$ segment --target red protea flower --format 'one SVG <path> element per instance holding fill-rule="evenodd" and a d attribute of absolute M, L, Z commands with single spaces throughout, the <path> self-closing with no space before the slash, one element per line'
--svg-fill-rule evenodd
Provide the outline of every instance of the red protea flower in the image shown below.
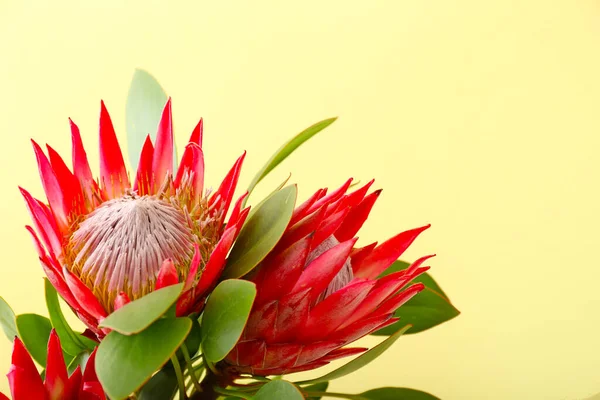
<path fill-rule="evenodd" d="M 100 178 L 94 181 L 77 125 L 71 122 L 73 172 L 69 169 L 55 150 L 48 146 L 48 156 L 33 142 L 41 178 L 48 204 L 33 198 L 26 190 L 21 189 L 32 218 L 35 229 L 27 227 L 33 238 L 43 267 L 52 284 L 84 323 L 100 338 L 104 335 L 97 325 L 113 310 L 158 288 L 180 281 L 186 282 L 177 306 L 178 316 L 200 311 L 204 298 L 225 265 L 225 259 L 249 212 L 248 208 L 242 210 L 243 195 L 236 203 L 226 225 L 224 220 L 232 201 L 244 156 L 238 159 L 217 190 L 211 194 L 204 190 L 204 160 L 202 148 L 203 125 L 201 120 L 195 128 L 185 149 L 178 170 L 173 172 L 173 135 L 170 98 L 162 113 L 154 147 L 148 135 L 141 152 L 139 166 L 132 186 L 110 117 L 103 103 L 101 104 L 99 138 L 100 156 Z"/>
<path fill-rule="evenodd" d="M 53 329 L 48 342 L 46 373 L 44 382 L 40 376 L 31 357 L 19 338 L 15 338 L 13 349 L 11 366 L 7 375 L 13 400 L 106 400 L 105 395 L 101 385 L 97 378 L 94 365 L 95 351 L 90 355 L 83 373 L 79 365 L 69 377 L 58 336 Z M 0 399 L 9 400 L 6 396 L 0 393 Z"/>
<path fill-rule="evenodd" d="M 363 352 L 365 348 L 343 348 L 349 343 L 397 321 L 393 316 L 395 310 L 424 288 L 420 282 L 402 290 L 414 278 L 429 268 L 420 266 L 431 256 L 420 258 L 408 269 L 379 278 L 377 277 L 398 258 L 427 226 L 400 233 L 378 246 L 374 243 L 361 248 L 354 248 L 356 234 L 368 216 L 381 190 L 366 195 L 373 181 L 352 193 L 346 194 L 350 186 L 350 180 L 341 187 L 327 196 L 325 190 L 319 190 L 295 210 L 286 232 L 274 249 L 261 264 L 256 274 L 251 279 L 257 285 L 257 296 L 242 338 L 227 357 L 225 366 L 232 374 L 247 373 L 258 375 L 278 375 L 312 369 L 328 364 L 331 360 Z"/>

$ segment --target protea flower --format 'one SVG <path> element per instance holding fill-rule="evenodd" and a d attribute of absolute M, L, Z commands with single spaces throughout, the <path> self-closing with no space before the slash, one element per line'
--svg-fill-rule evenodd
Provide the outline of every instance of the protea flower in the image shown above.
<path fill-rule="evenodd" d="M 102 102 L 99 125 L 100 177 L 94 180 L 77 126 L 71 120 L 73 170 L 69 169 L 56 151 L 47 145 L 48 156 L 33 142 L 41 178 L 48 204 L 33 198 L 26 190 L 21 189 L 35 228 L 27 227 L 33 238 L 43 267 L 50 281 L 68 304 L 98 338 L 104 335 L 97 325 L 113 310 L 158 288 L 180 281 L 185 281 L 184 290 L 177 304 L 178 316 L 200 311 L 207 293 L 223 269 L 226 257 L 249 211 L 242 208 L 243 195 L 235 204 L 226 225 L 225 220 L 237 183 L 244 155 L 237 160 L 217 190 L 212 194 L 204 190 L 204 160 L 202 148 L 203 124 L 201 119 L 195 128 L 184 151 L 179 168 L 173 172 L 173 135 L 170 98 L 162 113 L 154 146 L 148 135 L 141 152 L 138 170 L 132 185 L 129 177 L 110 117 Z"/>
<path fill-rule="evenodd" d="M 57 334 L 52 330 L 48 343 L 46 372 L 44 382 L 40 376 L 31 357 L 19 338 L 15 338 L 13 349 L 11 366 L 7 375 L 13 400 L 106 400 L 103 389 L 97 378 L 94 365 L 95 351 L 90 355 L 83 373 L 79 365 L 69 377 L 61 347 L 60 341 Z M 6 396 L 0 393 L 0 399 L 9 400 Z"/>
<path fill-rule="evenodd" d="M 405 270 L 378 278 L 381 273 L 392 264 L 429 225 L 401 233 L 378 245 L 374 243 L 361 248 L 354 248 L 357 232 L 365 221 L 381 191 L 367 193 L 373 181 L 352 193 L 346 194 L 350 186 L 351 180 L 327 196 L 325 190 L 319 190 L 295 210 L 288 228 L 275 248 L 260 265 L 252 280 L 256 284 L 258 293 L 242 338 L 226 358 L 224 367 L 232 374 L 249 373 L 255 375 L 280 375 L 317 368 L 335 359 L 359 353 L 367 349 L 343 347 L 357 339 L 397 321 L 393 316 L 395 310 L 424 288 L 420 282 L 403 289 L 414 278 L 429 268 L 421 266 L 430 256 L 421 258 Z"/>

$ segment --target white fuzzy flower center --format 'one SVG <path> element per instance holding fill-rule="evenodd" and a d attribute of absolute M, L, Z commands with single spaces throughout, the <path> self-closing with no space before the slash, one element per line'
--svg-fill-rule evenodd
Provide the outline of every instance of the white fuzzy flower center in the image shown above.
<path fill-rule="evenodd" d="M 81 222 L 71 238 L 70 243 L 73 258 L 70 267 L 96 295 L 107 309 L 112 309 L 114 298 L 121 291 L 127 293 L 132 300 L 140 297 L 152 290 L 159 270 L 164 260 L 170 258 L 179 269 L 188 260 L 193 249 L 194 236 L 185 215 L 177 208 L 165 201 L 152 196 L 138 196 L 131 194 L 118 199 L 107 201 L 91 213 Z"/>

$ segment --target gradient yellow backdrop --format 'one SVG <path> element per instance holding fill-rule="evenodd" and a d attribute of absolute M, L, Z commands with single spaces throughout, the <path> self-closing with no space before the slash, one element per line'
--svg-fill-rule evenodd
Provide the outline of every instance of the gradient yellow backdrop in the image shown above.
<path fill-rule="evenodd" d="M 384 385 L 408 386 L 427 390 L 445 399 L 583 399 L 600 391 L 600 266 L 598 260 L 600 213 L 599 169 L 600 125 L 600 3 L 596 1 L 234 1 L 103 1 L 56 2 L 0 0 L 0 245 L 1 263 L 0 294 L 19 312 L 45 313 L 41 271 L 24 225 L 29 221 L 17 184 L 43 195 L 29 138 L 50 143 L 69 157 L 68 116 L 79 124 L 92 161 L 97 164 L 97 122 L 100 98 L 105 100 L 124 144 L 124 98 L 135 66 L 151 70 L 173 98 L 175 122 L 180 149 L 200 115 L 205 118 L 205 148 L 209 182 L 216 184 L 239 153 L 249 151 L 241 183 L 245 186 L 262 163 L 286 139 L 317 120 L 337 114 L 339 120 L 286 161 L 261 187 L 263 194 L 291 172 L 303 198 L 320 186 L 334 187 L 350 176 L 364 181 L 374 177 L 384 192 L 361 236 L 364 244 L 428 222 L 434 225 L 407 253 L 406 260 L 436 251 L 432 273 L 463 314 L 447 324 L 421 334 L 402 338 L 391 350 L 361 372 L 332 383 L 335 390 L 353 392 Z M 0 374 L 9 370 L 10 343 L 0 338 Z M 0 378 L 0 390 L 7 391 L 7 382 Z"/>

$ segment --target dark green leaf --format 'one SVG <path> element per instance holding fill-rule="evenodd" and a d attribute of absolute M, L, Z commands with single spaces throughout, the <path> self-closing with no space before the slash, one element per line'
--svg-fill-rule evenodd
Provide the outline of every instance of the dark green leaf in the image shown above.
<path fill-rule="evenodd" d="M 241 336 L 251 310 L 256 293 L 255 285 L 251 282 L 240 280 L 225 280 L 217 286 L 208 299 L 203 315 L 201 328 L 202 346 L 204 357 L 210 362 L 215 363 L 223 359 L 233 348 Z"/>
<path fill-rule="evenodd" d="M 360 396 L 369 400 L 439 400 L 439 398 L 425 392 L 417 390 L 405 388 L 386 387 L 370 390 L 359 395 Z"/>
<path fill-rule="evenodd" d="M 262 387 L 256 394 L 253 398 L 255 400 L 303 400 L 304 398 L 300 391 L 296 386 L 289 382 L 282 380 L 273 380 Z"/>
<path fill-rule="evenodd" d="M 183 283 L 169 286 L 150 293 L 140 298 L 125 305 L 112 313 L 100 323 L 99 327 L 109 328 L 125 335 L 131 335 L 142 331 L 166 313 L 169 308 L 178 299 L 183 287 Z"/>
<path fill-rule="evenodd" d="M 386 336 L 391 334 L 397 330 L 401 326 L 408 323 L 414 325 L 407 334 L 414 334 L 431 328 L 458 316 L 460 313 L 450 302 L 445 294 L 431 276 L 425 273 L 414 279 L 411 283 L 421 282 L 425 285 L 425 289 L 399 308 L 394 315 L 400 318 L 398 322 L 375 332 L 374 335 Z M 408 263 L 401 261 L 395 261 L 381 276 L 408 268 Z"/>
<path fill-rule="evenodd" d="M 318 378 L 302 381 L 296 383 L 301 385 L 308 384 L 312 384 L 329 381 L 345 376 L 359 369 L 373 361 L 385 351 L 411 327 L 409 324 L 392 335 L 376 346 L 339 368 L 325 375 Z"/>
<path fill-rule="evenodd" d="M 302 388 L 303 392 L 326 392 L 328 388 L 329 384 L 329 382 L 325 381 L 326 382 L 322 382 L 307 386 Z M 318 396 L 314 397 L 307 397 L 307 400 L 317 400 L 321 399 L 321 396 Z"/>
<path fill-rule="evenodd" d="M 222 278 L 237 278 L 242 277 L 258 265 L 275 246 L 282 236 L 291 218 L 295 205 L 297 190 L 296 185 L 290 185 L 274 193 L 263 202 L 246 221 L 232 249 L 227 261 L 227 265 Z"/>
<path fill-rule="evenodd" d="M 4 332 L 8 339 L 12 342 L 17 335 L 17 331 L 15 319 L 15 315 L 12 309 L 4 299 L 0 296 L 0 324 Z"/>
<path fill-rule="evenodd" d="M 168 364 L 155 374 L 143 387 L 138 396 L 138 400 L 159 400 L 172 399 L 178 389 L 178 383 L 176 374 L 171 364 Z"/>
<path fill-rule="evenodd" d="M 159 370 L 170 358 L 184 341 L 191 328 L 191 320 L 187 318 L 180 318 L 176 319 L 159 319 L 146 329 L 137 334 L 127 336 L 114 331 L 105 337 L 98 347 L 96 358 L 96 370 L 99 380 L 107 394 L 114 399 L 124 399 L 147 382 L 155 371 Z"/>
<path fill-rule="evenodd" d="M 167 101 L 167 95 L 154 77 L 144 70 L 136 69 L 134 74 L 128 94 L 126 108 L 126 121 L 127 143 L 129 158 L 133 171 L 137 170 L 140 155 L 145 139 L 149 133 L 154 143 L 155 141 L 157 129 L 163 109 Z"/>
<path fill-rule="evenodd" d="M 47 358 L 47 346 L 52 328 L 51 322 L 48 318 L 35 314 L 24 314 L 16 316 L 16 324 L 20 339 L 22 340 L 25 346 L 32 357 L 40 366 L 45 367 Z"/>
<path fill-rule="evenodd" d="M 79 338 L 77 334 L 71 329 L 64 316 L 60 307 L 57 291 L 52 285 L 49 280 L 45 278 L 45 295 L 46 303 L 52 325 L 60 339 L 62 349 L 68 354 L 72 356 L 76 356 L 83 351 L 86 347 Z"/>
<path fill-rule="evenodd" d="M 329 118 L 314 124 L 295 136 L 276 151 L 268 161 L 254 177 L 248 188 L 248 193 L 250 194 L 258 183 L 272 170 L 301 145 L 306 141 L 322 130 L 333 123 L 338 118 Z"/>

